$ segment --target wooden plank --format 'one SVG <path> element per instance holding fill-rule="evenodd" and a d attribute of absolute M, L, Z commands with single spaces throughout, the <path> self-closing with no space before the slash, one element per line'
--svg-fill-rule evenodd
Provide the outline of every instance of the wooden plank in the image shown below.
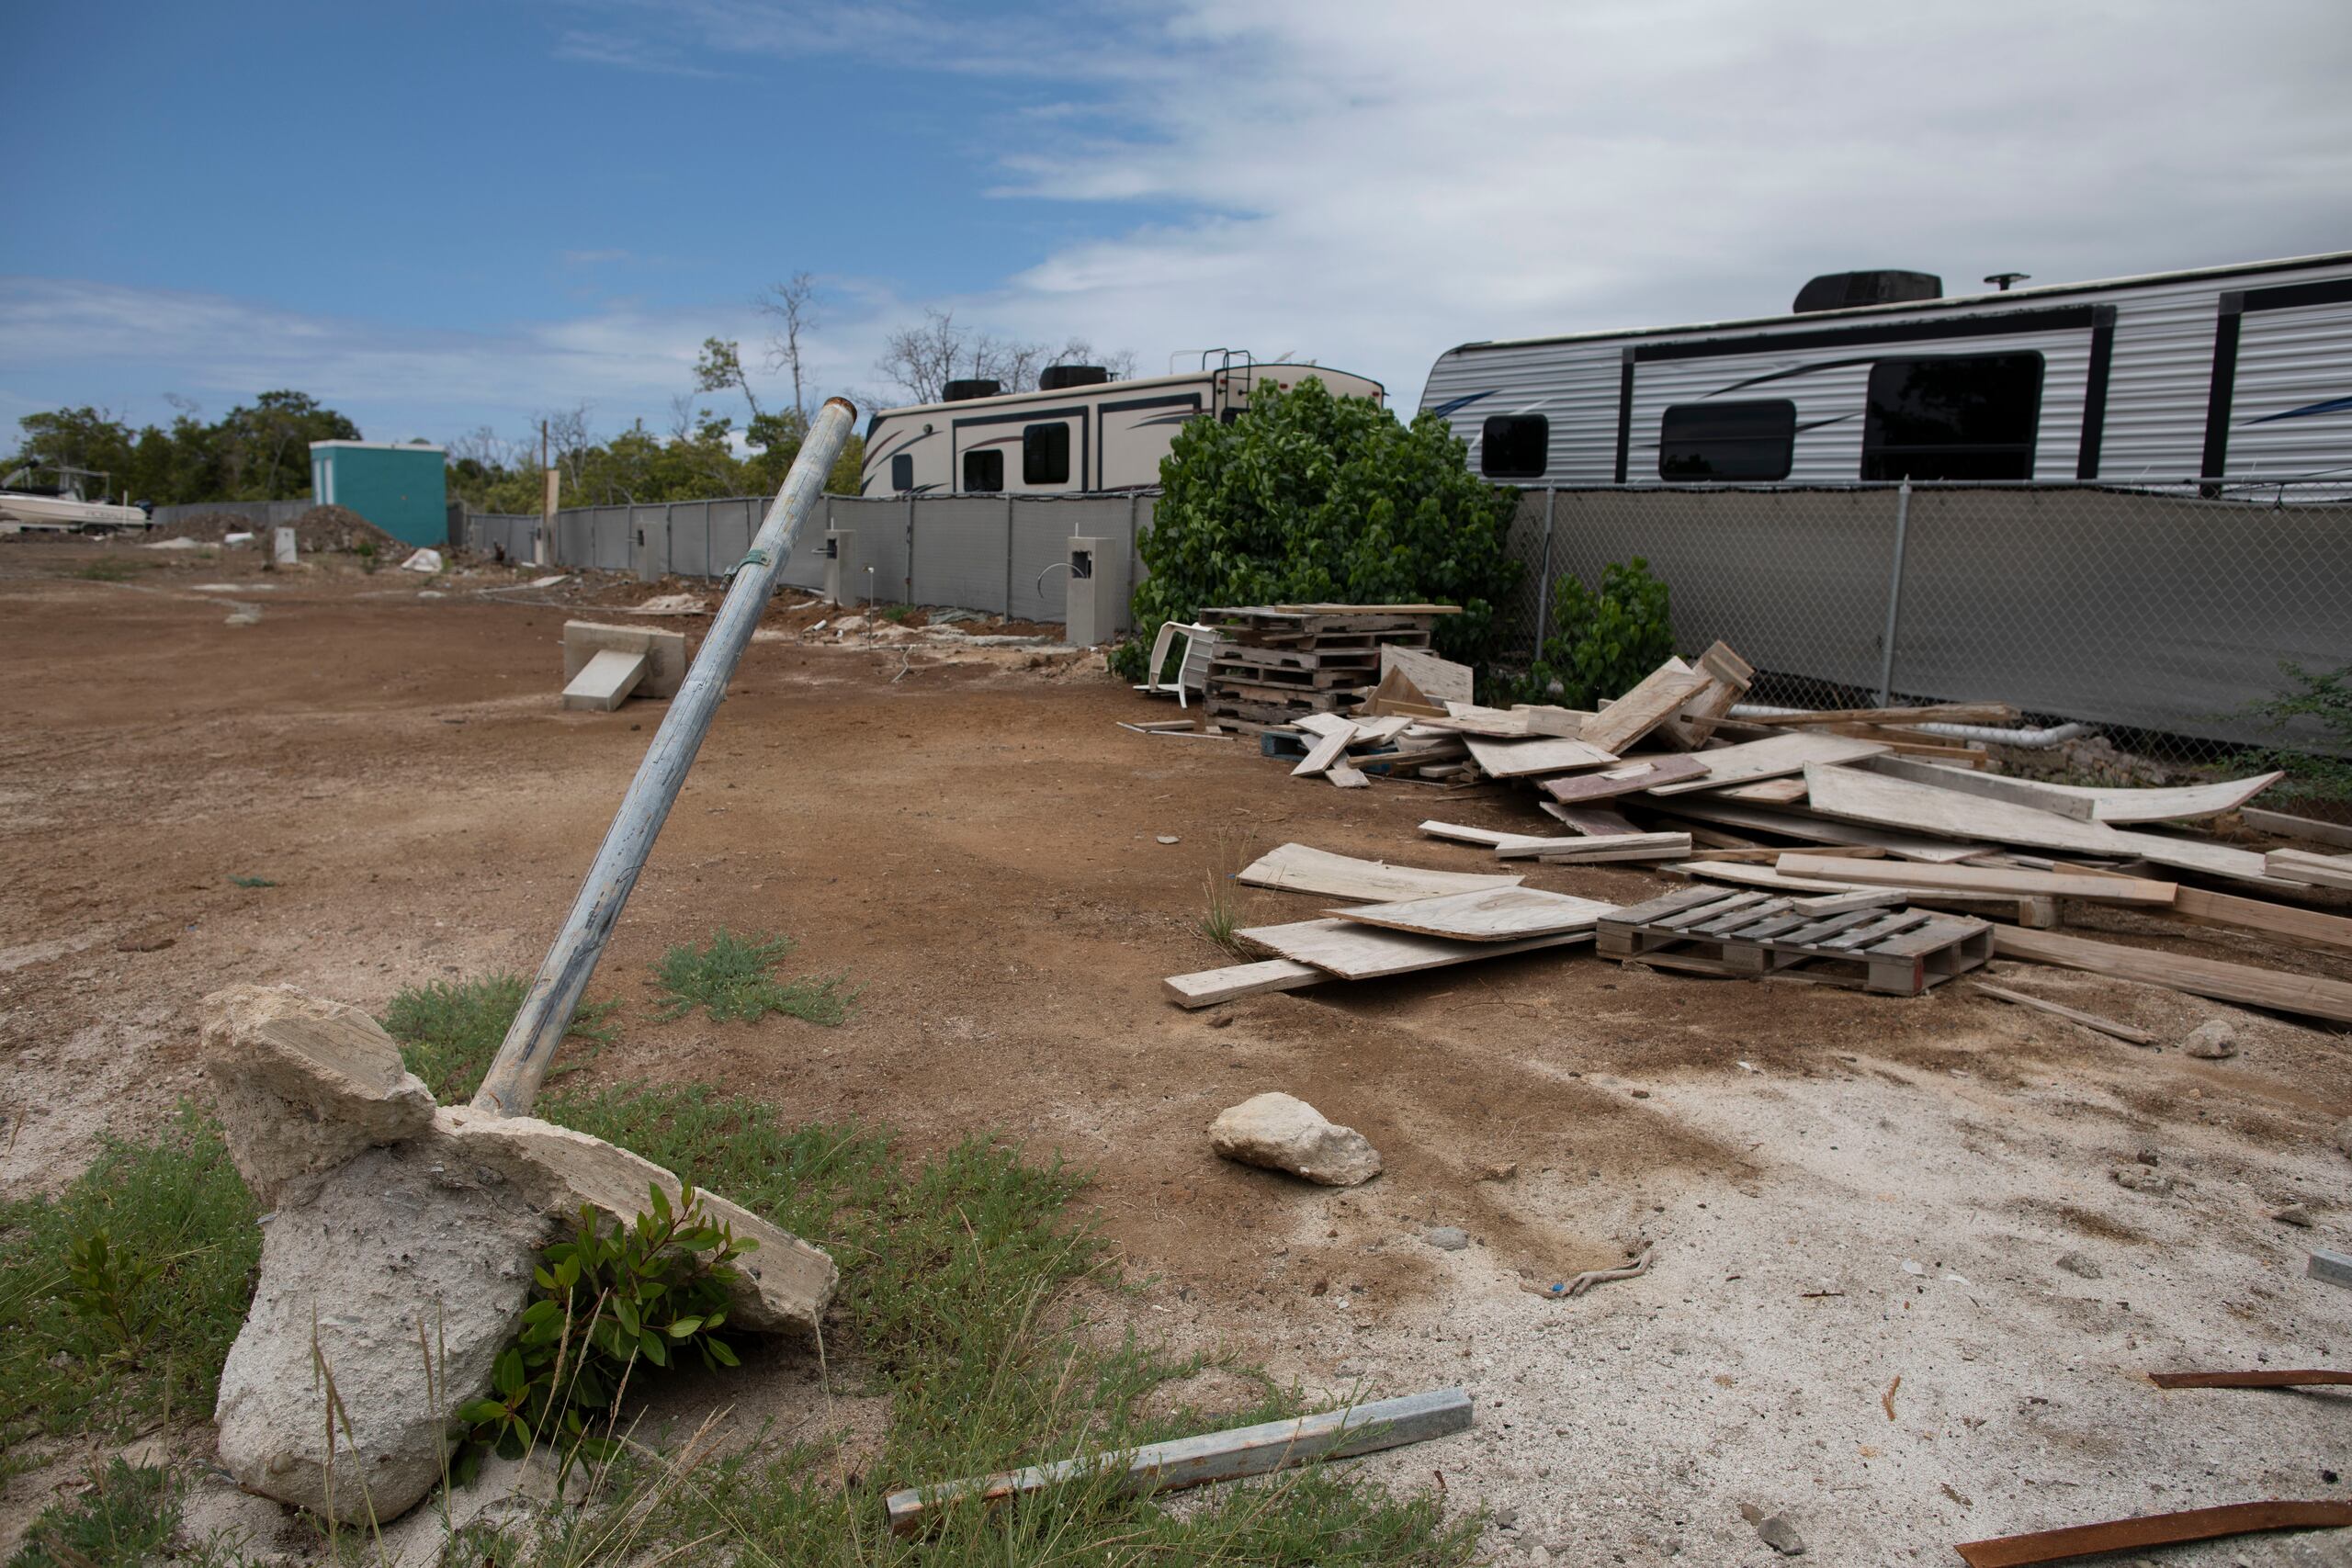
<path fill-rule="evenodd" d="M 918 1534 L 947 1506 L 967 1500 L 989 1502 L 1047 1490 L 1073 1481 L 1094 1481 L 1112 1475 L 1114 1489 L 1123 1495 L 1138 1495 L 1260 1474 L 1306 1462 L 1370 1453 L 1467 1430 L 1473 1424 L 1472 1400 L 1466 1391 L 1454 1388 L 1351 1406 L 1341 1410 L 1049 1463 L 987 1477 L 960 1480 L 892 1493 L 885 1500 L 891 1532 L 903 1537 Z"/>
<path fill-rule="evenodd" d="M 1884 941 L 1933 919 L 1928 911 L 1906 908 L 1878 914 L 1817 944 L 1823 947 L 1840 950 L 1873 947 Z"/>
<path fill-rule="evenodd" d="M 1287 842 L 1264 855 L 1237 874 L 1246 885 L 1374 902 L 1381 902 L 1518 885 L 1524 879 L 1516 875 L 1458 873 L 1393 865 L 1345 856 Z"/>
<path fill-rule="evenodd" d="M 2260 931 L 2304 943 L 2352 952 L 2352 919 L 2183 886 L 2177 893 L 2171 913 L 2192 921 Z"/>
<path fill-rule="evenodd" d="M 1992 798 L 2006 799 L 2077 819 L 2125 824 L 2199 820 L 2233 812 L 2283 776 L 2281 772 L 2273 772 L 2244 779 L 2183 786 L 2152 787 L 2107 787 L 2073 785 L 1982 773 L 1929 761 L 1889 756 L 1868 765 L 1889 775 Z"/>
<path fill-rule="evenodd" d="M 1995 948 L 1998 955 L 2071 967 L 2223 1000 L 2343 1022 L 2352 1022 L 2352 983 L 2279 972 L 2237 964 L 2129 947 L 2055 932 L 2026 931 L 1997 927 Z"/>
<path fill-rule="evenodd" d="M 1311 713 L 1299 715 L 1294 721 L 1294 728 L 1319 737 L 1352 735 L 1356 727 L 1353 721 L 1335 714 Z"/>
<path fill-rule="evenodd" d="M 1359 923 L 1470 942 L 1505 941 L 1590 929 L 1600 916 L 1615 912 L 1617 905 L 1521 886 L 1327 910 L 1330 916 Z"/>
<path fill-rule="evenodd" d="M 1967 864 L 1928 865 L 1789 851 L 1779 857 L 1778 869 L 1791 874 L 1866 885 L 1936 888 L 2024 897 L 2049 896 L 2135 905 L 2171 906 L 2177 892 L 2177 884 L 2136 878 L 2095 876 Z"/>
<path fill-rule="evenodd" d="M 1443 710 L 1427 700 L 1401 671 L 1392 671 L 1384 677 L 1366 705 L 1366 711 L 1375 715 L 1398 714 L 1423 718 L 1443 717 Z"/>
<path fill-rule="evenodd" d="M 1781 777 L 1730 786 L 1718 792 L 1719 798 L 1775 806 L 1794 806 L 1804 804 L 1807 791 L 1801 777 Z"/>
<path fill-rule="evenodd" d="M 1622 908 L 1615 914 L 1607 918 L 1613 923 L 1631 925 L 1647 924 L 1704 906 L 1718 904 L 1741 896 L 1727 894 L 1720 888 L 1693 887 L 1677 890 L 1641 904 Z M 1737 907 L 1745 907 L 1759 900 L 1750 899 Z"/>
<path fill-rule="evenodd" d="M 1913 724 L 1928 722 L 1982 724 L 2014 724 L 2020 716 L 2017 707 L 2003 702 L 1979 702 L 1904 706 L 1815 711 L 1792 715 L 1761 716 L 1757 722 L 1784 728 L 1838 724 Z"/>
<path fill-rule="evenodd" d="M 2158 1043 L 2157 1035 L 2042 998 L 1978 980 L 1973 983 L 1974 989 L 1996 999 L 2052 1014 L 2098 1032 L 2141 1046 L 2153 1046 Z"/>
<path fill-rule="evenodd" d="M 1707 678 L 1707 683 L 1678 708 L 1656 734 L 1661 743 L 1678 750 L 1694 750 L 1705 744 L 1712 737 L 1718 722 L 1750 687 L 1756 671 L 1725 644 L 1719 640 L 1712 645 L 1696 661 L 1696 671 Z"/>
<path fill-rule="evenodd" d="M 1845 894 L 1867 890 L 1856 885 L 1812 877 L 1792 876 L 1767 867 L 1709 860 L 1660 866 L 1664 874 L 1781 891 Z M 1911 902 L 2007 915 L 2027 925 L 2046 926 L 2055 922 L 2046 898 L 1972 893 L 1925 887 L 1891 888 Z"/>
<path fill-rule="evenodd" d="M 1679 931 L 1715 921 L 1732 913 L 1757 908 L 1772 901 L 1764 894 L 1738 894 L 1701 901 L 1670 913 L 1636 921 L 1630 913 L 1610 918 L 1613 922 L 1636 923 Z"/>
<path fill-rule="evenodd" d="M 1935 863 L 1955 863 L 1986 853 L 1992 846 L 1981 843 L 1957 845 L 1945 840 L 1880 827 L 1859 825 L 1820 818 L 1803 811 L 1724 801 L 1704 795 L 1677 795 L 1670 803 L 1659 801 L 1657 808 L 1676 816 L 1817 843 L 1876 847 L 1900 858 Z"/>
<path fill-rule="evenodd" d="M 1247 929 L 1236 933 L 1285 957 L 1354 980 L 1377 978 L 1589 940 L 1589 931 L 1574 931 L 1513 941 L 1470 942 L 1327 919 Z"/>
<path fill-rule="evenodd" d="M 1539 801 L 1539 807 L 1577 833 L 1598 837 L 1628 834 L 1640 830 L 1633 821 L 1611 808 L 1564 806 L 1550 800 Z"/>
<path fill-rule="evenodd" d="M 1611 764 L 1619 760 L 1615 754 L 1577 739 L 1549 737 L 1521 740 L 1500 740 L 1465 735 L 1465 742 L 1472 756 L 1485 773 L 1495 779 L 1526 777 Z"/>
<path fill-rule="evenodd" d="M 1182 1008 L 1197 1009 L 1254 994 L 1289 990 L 1325 981 L 1329 977 L 1324 971 L 1286 959 L 1279 958 L 1166 977 L 1163 981 L 1163 995 Z"/>
<path fill-rule="evenodd" d="M 2246 807 L 2239 813 L 2245 826 L 2259 831 L 2330 846 L 2352 848 L 2352 825 L 2326 821 Z"/>
<path fill-rule="evenodd" d="M 1380 651 L 1380 671 L 1383 680 L 1392 671 L 1401 671 L 1429 703 L 1442 706 L 1455 701 L 1469 703 L 1473 694 L 1473 673 L 1469 667 L 1444 659 L 1424 649 L 1384 644 Z"/>
<path fill-rule="evenodd" d="M 1430 836 L 1494 849 L 1509 843 L 1556 841 L 1550 837 L 1524 834 L 1436 820 L 1425 820 L 1419 825 L 1421 832 Z"/>
<path fill-rule="evenodd" d="M 1654 832 L 1622 835 L 1544 839 L 1533 844 L 1498 846 L 1496 852 L 1500 859 L 1536 859 L 1557 863 L 1592 863 L 1625 860 L 1650 860 L 1687 856 L 1692 852 L 1689 834 L 1678 832 Z"/>
<path fill-rule="evenodd" d="M 1690 779 L 1704 778 L 1709 773 L 1708 763 L 1694 755 L 1681 754 L 1672 756 L 1635 759 L 1599 772 L 1540 779 L 1537 787 L 1555 801 L 1565 805 L 1575 805 L 1632 794 Z"/>
<path fill-rule="evenodd" d="M 2302 884 L 2336 889 L 2352 889 L 2352 856 L 2330 856 L 2300 850 L 2284 849 L 2270 851 L 2265 859 L 2267 870 L 2272 876 Z"/>
<path fill-rule="evenodd" d="M 1905 901 L 1905 891 L 1899 889 L 1857 889 L 1853 891 L 1824 894 L 1798 898 L 1794 902 L 1794 908 L 1817 917 L 1899 905 Z"/>
<path fill-rule="evenodd" d="M 1787 945 L 1797 947 L 1813 946 L 1841 933 L 1883 918 L 1883 906 L 1873 905 L 1827 913 L 1787 933 L 1784 940 Z"/>
<path fill-rule="evenodd" d="M 1579 738 L 1594 746 L 1617 755 L 1666 722 L 1675 711 L 1709 683 L 1707 677 L 1691 671 L 1678 659 L 1670 659 L 1582 726 Z"/>
<path fill-rule="evenodd" d="M 1292 777 L 1320 775 L 1338 763 L 1344 755 L 1354 734 L 1354 725 L 1349 723 L 1338 730 L 1320 734 L 1305 757 L 1292 771 Z"/>
<path fill-rule="evenodd" d="M 1695 754 L 1708 767 L 1704 779 L 1666 784 L 1654 792 L 1666 796 L 1800 773 L 1807 763 L 1835 764 L 1858 761 L 1886 752 L 1884 743 L 1839 737 L 1791 734 L 1729 745 Z"/>
<path fill-rule="evenodd" d="M 1984 922 L 1944 915 L 1925 915 L 1920 922 L 1907 929 L 1895 928 L 1892 933 L 1883 932 L 1866 943 L 1872 957 L 1919 957 L 1950 945 L 1958 938 L 1988 929 Z"/>
<path fill-rule="evenodd" d="M 2262 855 L 2208 841 L 2125 831 L 2098 822 L 2080 822 L 2009 802 L 1992 800 L 1859 770 L 1808 765 L 1805 771 L 1811 810 L 1827 817 L 1944 836 L 2122 858 L 2136 856 L 2167 866 L 2268 883 Z"/>
<path fill-rule="evenodd" d="M 1370 777 L 1353 766 L 1343 762 L 1335 762 L 1325 771 L 1324 777 L 1337 788 L 1364 788 L 1369 786 Z"/>
<path fill-rule="evenodd" d="M 566 709 L 608 712 L 617 708 L 642 682 L 652 667 L 651 654 L 609 648 L 595 649 L 561 693 L 560 705 Z"/>
<path fill-rule="evenodd" d="M 2028 1568 L 2031 1565 L 2261 1531 L 2352 1525 L 2352 1503 L 2324 1501 L 2261 1501 L 2132 1517 L 2098 1523 L 1960 1543 L 1954 1548 L 1969 1568 Z"/>

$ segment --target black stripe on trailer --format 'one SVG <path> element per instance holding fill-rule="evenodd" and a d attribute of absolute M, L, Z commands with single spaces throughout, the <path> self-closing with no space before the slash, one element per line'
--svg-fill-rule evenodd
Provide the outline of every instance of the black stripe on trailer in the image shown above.
<path fill-rule="evenodd" d="M 2225 475 L 2236 366 L 2244 313 L 2352 302 L 2352 277 L 2249 290 L 2225 292 L 2220 296 L 2200 477 L 2215 480 Z"/>
<path fill-rule="evenodd" d="M 2116 331 L 2117 307 L 2106 305 L 2094 307 L 2095 323 L 2093 328 L 2077 465 L 2077 479 L 2089 480 L 2098 477 Z"/>
<path fill-rule="evenodd" d="M 1197 412 L 1203 409 L 1202 395 L 1196 392 L 1100 403 L 1097 408 L 1098 417 L 1112 412 L 1158 407 L 1187 406 Z M 1095 455 L 1097 491 L 1107 488 L 1107 438 L 1109 432 L 1107 422 L 1103 427 L 1104 441 L 1098 445 Z"/>

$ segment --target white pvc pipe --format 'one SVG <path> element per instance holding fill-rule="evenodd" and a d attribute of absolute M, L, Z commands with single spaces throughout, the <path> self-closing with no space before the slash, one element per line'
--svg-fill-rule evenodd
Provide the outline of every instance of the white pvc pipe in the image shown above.
<path fill-rule="evenodd" d="M 2092 727 L 2077 722 L 2070 722 L 2041 728 L 1981 727 L 1942 723 L 1912 723 L 1903 727 L 1947 738 L 2027 750 L 2049 750 L 2092 731 Z M 1743 704 L 1735 705 L 1728 716 L 1736 718 L 1764 719 L 1799 716 L 1814 710 Z"/>

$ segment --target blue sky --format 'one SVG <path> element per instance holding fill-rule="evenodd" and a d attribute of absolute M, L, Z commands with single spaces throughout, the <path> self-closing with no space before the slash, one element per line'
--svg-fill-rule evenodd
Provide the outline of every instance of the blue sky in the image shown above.
<path fill-rule="evenodd" d="M 1600 0 L 1571 5 L 1203 0 L 995 7 L 788 0 L 566 0 L 392 7 L 218 4 L 14 7 L 0 126 L 0 426 L 36 408 L 96 401 L 138 421 L 168 419 L 174 394 L 215 414 L 272 385 L 313 390 L 379 438 L 447 438 L 482 423 L 519 435 L 540 411 L 587 403 L 594 428 L 666 423 L 703 336 L 763 337 L 748 300 L 760 287 L 805 268 L 820 280 L 815 391 L 888 395 L 874 363 L 885 334 L 934 305 L 1002 335 L 1134 349 L 1146 373 L 1209 343 L 1296 353 L 1378 377 L 1409 404 L 1435 355 L 1464 339 L 1778 312 L 1810 273 L 1877 264 L 1940 272 L 1954 290 L 2006 267 L 2057 281 L 2352 246 L 2352 12 L 2321 0 L 2052 6 L 1992 0 L 1927 23 L 1882 4 Z"/>

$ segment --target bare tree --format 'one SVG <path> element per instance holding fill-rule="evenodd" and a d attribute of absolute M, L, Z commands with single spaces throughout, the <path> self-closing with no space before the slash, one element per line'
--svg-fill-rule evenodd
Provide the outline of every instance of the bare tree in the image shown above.
<path fill-rule="evenodd" d="M 693 440 L 697 424 L 696 409 L 697 397 L 693 393 L 684 393 L 673 396 L 670 400 L 671 420 L 670 432 L 672 440 L 683 444 Z"/>
<path fill-rule="evenodd" d="M 474 462 L 486 471 L 500 472 L 523 465 L 517 444 L 497 434 L 492 426 L 485 423 L 451 440 L 447 446 L 447 457 L 452 463 Z"/>
<path fill-rule="evenodd" d="M 743 368 L 738 342 L 707 337 L 695 368 L 696 390 L 704 392 L 740 390 L 745 399 L 754 423 L 761 421 L 763 414 Z"/>
<path fill-rule="evenodd" d="M 1087 340 L 1072 336 L 1057 350 L 1038 343 L 1024 343 L 956 326 L 951 310 L 927 309 L 922 325 L 904 328 L 890 335 L 876 368 L 913 403 L 935 402 L 943 400 L 948 381 L 962 378 L 992 379 L 1010 390 L 1030 390 L 1043 367 L 1055 364 L 1102 364 L 1119 380 L 1133 377 L 1136 359 L 1131 349 L 1101 355 Z"/>
<path fill-rule="evenodd" d="M 775 322 L 769 338 L 764 369 L 788 368 L 792 379 L 795 414 L 805 429 L 806 412 L 802 338 L 813 331 L 818 319 L 815 309 L 815 281 L 810 273 L 801 270 L 786 281 L 775 284 L 753 300 L 754 307 Z"/>
<path fill-rule="evenodd" d="M 562 469 L 569 483 L 577 490 L 582 483 L 582 462 L 585 453 L 594 445 L 588 424 L 589 405 L 582 403 L 567 410 L 549 411 L 544 414 L 548 447 L 554 465 Z"/>

